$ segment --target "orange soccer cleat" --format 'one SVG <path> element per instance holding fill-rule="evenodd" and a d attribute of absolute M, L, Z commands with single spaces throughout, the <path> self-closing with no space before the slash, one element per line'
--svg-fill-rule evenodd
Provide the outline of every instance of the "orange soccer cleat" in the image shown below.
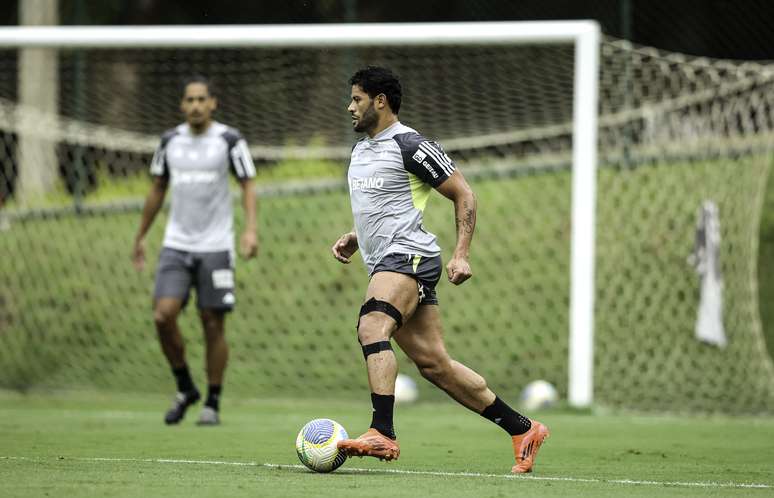
<path fill-rule="evenodd" d="M 387 437 L 374 428 L 369 428 L 364 434 L 355 439 L 348 439 L 342 440 L 337 443 L 337 447 L 345 452 L 349 456 L 371 456 L 388 461 L 395 460 L 399 457 L 400 451 L 397 441 Z"/>
<path fill-rule="evenodd" d="M 531 420 L 531 427 L 526 433 L 512 436 L 512 440 L 516 462 L 512 469 L 512 473 L 524 473 L 531 472 L 539 449 L 543 442 L 550 434 L 548 428 L 538 421 Z"/>

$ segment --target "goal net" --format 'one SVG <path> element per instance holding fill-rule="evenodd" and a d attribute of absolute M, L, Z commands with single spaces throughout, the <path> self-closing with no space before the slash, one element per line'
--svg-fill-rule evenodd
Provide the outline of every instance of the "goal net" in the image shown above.
<path fill-rule="evenodd" d="M 259 396 L 312 395 L 361 396 L 367 384 L 354 327 L 368 280 L 363 264 L 339 265 L 330 257 L 329 246 L 353 223 L 344 178 L 354 134 L 346 111 L 351 73 L 367 64 L 389 65 L 400 76 L 405 94 L 400 120 L 441 143 L 473 186 L 479 201 L 478 224 L 471 255 L 474 279 L 457 288 L 442 280 L 438 288 L 449 353 L 484 375 L 498 395 L 514 402 L 525 383 L 540 378 L 551 381 L 566 398 L 571 388 L 571 251 L 573 230 L 573 154 L 576 47 L 567 41 L 483 44 L 469 39 L 450 45 L 360 45 L 342 40 L 337 45 L 311 46 L 108 48 L 101 46 L 56 49 L 45 94 L 54 95 L 53 105 L 38 106 L 21 85 L 27 49 L 0 49 L 0 188 L 12 194 L 0 214 L 0 386 L 15 389 L 84 387 L 169 392 L 174 385 L 155 338 L 150 306 L 155 261 L 145 273 L 135 273 L 128 259 L 143 197 L 149 187 L 148 164 L 162 132 L 180 122 L 179 103 L 182 77 L 198 72 L 212 77 L 220 105 L 215 118 L 243 131 L 258 168 L 260 254 L 257 261 L 237 262 L 237 306 L 226 322 L 232 353 L 227 377 L 228 391 Z M 698 59 L 605 39 L 599 48 L 599 124 L 595 256 L 584 264 L 593 269 L 593 403 L 622 409 L 746 413 L 774 413 L 774 369 L 766 349 L 759 318 L 756 274 L 758 223 L 771 157 L 774 87 L 773 66 Z M 704 276 L 697 272 L 697 218 L 707 203 L 715 206 L 720 230 L 718 261 L 722 300 L 718 306 L 724 345 L 696 339 Z M 434 195 L 425 212 L 426 226 L 438 235 L 447 256 L 455 243 L 452 204 Z M 201 331 L 196 315 L 190 308 L 180 320 L 195 380 L 204 383 Z M 35 191 L 25 170 L 54 171 L 53 187 Z M 161 213 L 148 237 L 149 255 L 157 255 L 167 214 Z M 424 400 L 443 396 L 425 383 L 419 383 Z M 400 352 L 400 371 L 419 377 Z"/>

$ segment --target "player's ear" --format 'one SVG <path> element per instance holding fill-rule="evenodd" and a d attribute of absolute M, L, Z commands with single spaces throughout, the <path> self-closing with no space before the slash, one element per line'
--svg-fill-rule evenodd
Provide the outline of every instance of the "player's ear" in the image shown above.
<path fill-rule="evenodd" d="M 385 94 L 378 94 L 374 99 L 377 108 L 382 109 L 386 106 L 386 98 Z"/>
<path fill-rule="evenodd" d="M 211 110 L 213 111 L 217 109 L 218 102 L 217 98 L 213 96 L 210 100 L 211 100 Z"/>

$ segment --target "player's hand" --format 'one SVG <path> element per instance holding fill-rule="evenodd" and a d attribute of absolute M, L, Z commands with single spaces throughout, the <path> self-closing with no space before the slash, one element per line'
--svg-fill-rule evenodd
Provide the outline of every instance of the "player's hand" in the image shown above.
<path fill-rule="evenodd" d="M 334 244 L 331 249 L 335 259 L 342 263 L 346 264 L 350 263 L 350 258 L 358 249 L 357 236 L 354 232 L 350 232 L 341 236 Z"/>
<path fill-rule="evenodd" d="M 136 239 L 131 254 L 131 258 L 133 265 L 137 271 L 142 271 L 145 266 L 145 251 L 144 242 L 141 238 L 137 240 Z"/>
<path fill-rule="evenodd" d="M 452 284 L 459 285 L 473 276 L 472 275 L 472 271 L 469 262 L 465 258 L 454 256 L 448 263 L 446 267 L 448 279 Z"/>
<path fill-rule="evenodd" d="M 242 235 L 240 241 L 240 256 L 245 259 L 248 259 L 256 257 L 258 253 L 258 239 L 256 233 L 252 231 L 245 231 Z"/>

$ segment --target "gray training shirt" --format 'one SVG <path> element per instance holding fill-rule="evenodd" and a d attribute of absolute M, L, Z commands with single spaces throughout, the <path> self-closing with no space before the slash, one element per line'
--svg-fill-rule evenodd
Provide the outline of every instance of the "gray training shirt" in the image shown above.
<path fill-rule="evenodd" d="M 351 204 L 360 252 L 370 273 L 384 256 L 391 253 L 410 254 L 432 257 L 440 254 L 440 248 L 436 241 L 436 237 L 422 226 L 423 212 L 432 189 L 438 186 L 451 176 L 455 168 L 454 164 L 437 143 L 428 140 L 411 128 L 397 122 L 372 138 L 363 138 L 353 147 L 348 175 Z"/>
<path fill-rule="evenodd" d="M 229 170 L 238 180 L 255 177 L 255 169 L 246 142 L 237 130 L 217 122 L 212 122 L 209 128 L 201 135 L 192 134 L 189 126 L 185 123 L 165 132 L 151 162 L 150 171 L 152 175 L 168 178 L 171 194 L 171 208 L 163 243 L 164 247 L 191 252 L 214 252 L 234 249 L 233 218 L 232 200 L 228 182 Z"/>

